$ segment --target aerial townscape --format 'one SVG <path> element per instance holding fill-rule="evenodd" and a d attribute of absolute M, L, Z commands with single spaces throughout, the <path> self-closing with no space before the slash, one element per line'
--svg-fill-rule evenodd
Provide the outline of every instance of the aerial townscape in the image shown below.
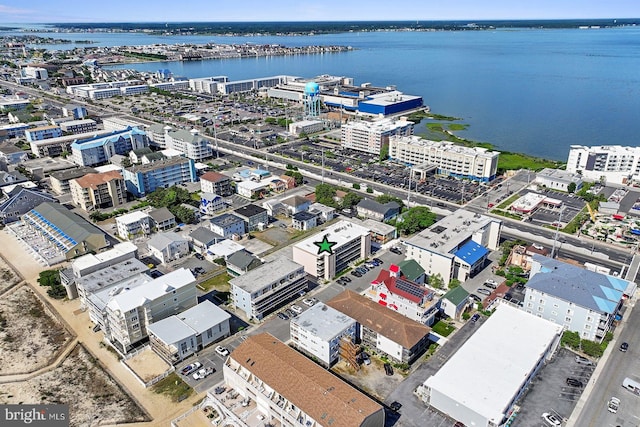
<path fill-rule="evenodd" d="M 566 159 L 549 160 L 464 137 L 467 125 L 436 111 L 430 100 L 394 81 L 363 81 L 359 76 L 324 71 L 322 61 L 333 55 L 360 55 L 363 49 L 333 36 L 327 44 L 238 42 L 240 36 L 306 37 L 315 30 L 313 23 L 234 26 L 149 24 L 75 24 L 28 28 L 7 24 L 0 30 L 0 386 L 1 420 L 47 426 L 98 426 L 134 423 L 139 426 L 328 427 L 479 426 L 483 427 L 638 426 L 640 402 L 639 313 L 635 309 L 640 261 L 640 148 L 634 144 L 601 145 L 581 139 L 568 144 Z M 469 22 L 431 25 L 417 23 L 362 23 L 362 33 L 492 32 L 500 25 Z M 255 75 L 181 75 L 184 64 L 252 64 Z M 266 65 L 277 57 L 291 65 L 306 58 L 319 58 L 313 74 L 270 72 Z M 108 45 L 100 42 L 110 37 L 164 37 L 162 43 Z M 573 21 L 560 31 L 608 32 L 603 26 Z M 314 32 L 332 35 L 350 31 L 345 23 L 321 23 Z M 174 42 L 171 37 L 200 37 L 204 34 L 227 34 L 212 41 Z M 49 418 L 22 408 L 46 407 Z"/>

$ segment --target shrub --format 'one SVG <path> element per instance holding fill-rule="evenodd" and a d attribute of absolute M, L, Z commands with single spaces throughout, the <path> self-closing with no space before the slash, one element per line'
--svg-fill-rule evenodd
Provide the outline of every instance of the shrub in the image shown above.
<path fill-rule="evenodd" d="M 601 357 L 606 347 L 606 343 L 600 344 L 596 342 L 588 340 L 582 340 L 581 345 L 582 351 L 589 356 L 598 358 Z"/>
<path fill-rule="evenodd" d="M 580 348 L 580 341 L 579 332 L 565 331 L 562 336 L 561 340 L 561 344 L 569 347 L 576 350 Z"/>

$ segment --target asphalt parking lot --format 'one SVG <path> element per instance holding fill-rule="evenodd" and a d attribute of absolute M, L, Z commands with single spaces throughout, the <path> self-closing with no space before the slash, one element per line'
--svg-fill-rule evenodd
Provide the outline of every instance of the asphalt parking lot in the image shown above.
<path fill-rule="evenodd" d="M 517 427 L 540 427 L 545 425 L 541 417 L 543 413 L 554 413 L 564 419 L 568 418 L 576 405 L 584 387 L 573 387 L 567 385 L 566 380 L 569 377 L 578 379 L 585 387 L 595 369 L 595 365 L 584 365 L 576 363 L 574 353 L 562 347 L 550 362 L 543 366 L 534 379 L 524 395 L 517 404 L 521 409 L 512 426 Z"/>

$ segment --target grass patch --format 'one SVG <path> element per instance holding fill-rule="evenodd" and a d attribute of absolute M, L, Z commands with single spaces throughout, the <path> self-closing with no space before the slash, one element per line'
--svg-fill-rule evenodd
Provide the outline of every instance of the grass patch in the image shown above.
<path fill-rule="evenodd" d="M 455 329 L 455 327 L 447 323 L 440 320 L 432 327 L 432 330 L 439 335 L 446 337 L 450 335 Z"/>
<path fill-rule="evenodd" d="M 172 402 L 179 402 L 187 398 L 193 394 L 194 390 L 189 386 L 174 372 L 169 375 L 168 376 L 151 387 L 152 391 L 157 394 L 162 394 L 170 398 Z"/>
<path fill-rule="evenodd" d="M 230 288 L 229 281 L 232 277 L 227 273 L 223 273 L 208 279 L 198 284 L 198 287 L 207 292 L 213 289 L 215 289 L 220 292 L 230 292 Z"/>
<path fill-rule="evenodd" d="M 452 123 L 448 125 L 448 129 L 451 131 L 460 131 L 468 129 L 469 125 L 468 124 Z"/>
<path fill-rule="evenodd" d="M 427 123 L 426 126 L 429 130 L 434 131 L 442 132 L 443 130 L 443 125 L 440 123 Z"/>
<path fill-rule="evenodd" d="M 511 196 L 506 200 L 501 203 L 501 204 L 496 207 L 496 209 L 505 209 L 518 199 L 520 196 L 519 194 L 515 194 Z"/>
<path fill-rule="evenodd" d="M 508 218 L 514 219 L 517 220 L 522 220 L 522 218 L 520 215 L 514 214 L 510 212 L 499 210 L 494 210 L 490 213 Z"/>
<path fill-rule="evenodd" d="M 557 168 L 564 164 L 563 163 L 539 158 L 518 153 L 506 152 L 501 152 L 498 161 L 498 171 L 510 170 L 529 169 L 529 170 L 538 171 L 545 168 Z"/>

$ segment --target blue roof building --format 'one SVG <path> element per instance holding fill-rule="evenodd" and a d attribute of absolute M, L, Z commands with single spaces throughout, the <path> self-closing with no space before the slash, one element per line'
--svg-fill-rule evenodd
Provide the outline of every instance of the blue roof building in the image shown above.
<path fill-rule="evenodd" d="M 92 166 L 107 163 L 111 157 L 117 154 L 122 155 L 128 155 L 130 151 L 149 146 L 149 140 L 145 132 L 135 127 L 128 127 L 122 130 L 117 130 L 107 135 L 102 135 L 87 139 L 75 141 L 71 145 L 72 155 L 74 163 L 83 166 Z"/>
<path fill-rule="evenodd" d="M 568 330 L 578 332 L 581 338 L 601 342 L 610 330 L 626 298 L 632 296 L 636 289 L 636 284 L 620 278 L 591 271 L 534 253 L 530 278 L 525 288 L 525 297 L 523 309 L 530 313 L 562 325 Z"/>
<path fill-rule="evenodd" d="M 127 189 L 137 197 L 143 196 L 154 191 L 158 188 L 166 188 L 188 182 L 195 182 L 198 180 L 194 161 L 183 157 L 175 157 L 146 164 L 134 166 L 123 170 L 123 175 Z"/>

